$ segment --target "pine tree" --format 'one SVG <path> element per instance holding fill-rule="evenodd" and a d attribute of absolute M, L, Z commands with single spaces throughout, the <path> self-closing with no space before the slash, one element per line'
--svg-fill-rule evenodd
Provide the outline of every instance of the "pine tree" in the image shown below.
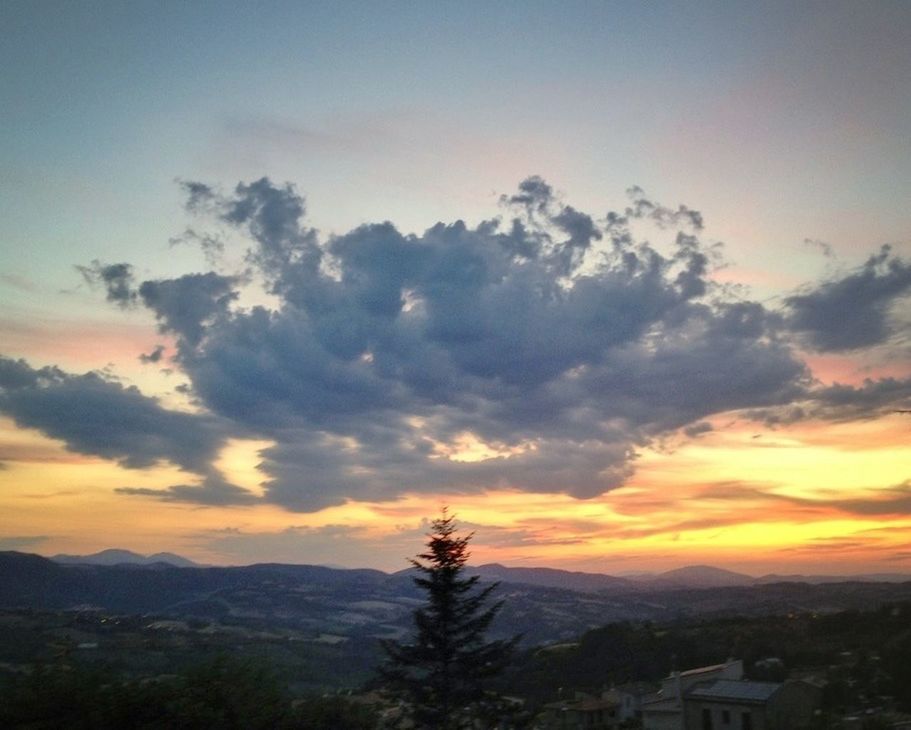
<path fill-rule="evenodd" d="M 446 730 L 492 725 L 489 718 L 497 714 L 498 698 L 485 689 L 489 680 L 501 672 L 508 663 L 519 637 L 508 640 L 485 641 L 485 635 L 503 602 L 488 604 L 497 583 L 479 589 L 478 576 L 464 577 L 464 570 L 469 557 L 468 544 L 473 534 L 458 536 L 456 520 L 444 509 L 441 517 L 433 521 L 426 552 L 409 561 L 420 572 L 413 582 L 427 594 L 427 604 L 414 613 L 416 634 L 413 643 L 382 642 L 389 660 L 379 671 L 388 688 L 403 700 L 410 720 L 418 727 Z"/>

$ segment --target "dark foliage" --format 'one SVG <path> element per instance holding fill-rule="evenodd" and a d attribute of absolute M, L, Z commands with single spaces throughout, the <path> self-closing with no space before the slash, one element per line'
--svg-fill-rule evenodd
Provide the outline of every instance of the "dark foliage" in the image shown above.
<path fill-rule="evenodd" d="M 470 721 L 493 723 L 505 711 L 501 701 L 488 690 L 489 682 L 504 670 L 519 639 L 486 641 L 486 632 L 503 604 L 488 602 L 497 583 L 479 589 L 477 576 L 465 577 L 464 570 L 469 556 L 468 545 L 472 535 L 458 536 L 455 519 L 444 511 L 441 517 L 433 521 L 426 551 L 410 561 L 419 574 L 412 580 L 426 595 L 427 604 L 414 612 L 415 634 L 413 643 L 383 642 L 389 661 L 379 669 L 387 688 L 403 700 L 406 713 L 418 727 L 439 729 L 464 727 Z"/>
<path fill-rule="evenodd" d="M 294 703 L 276 677 L 262 664 L 220 657 L 189 668 L 185 673 L 138 681 L 125 681 L 102 670 L 66 666 L 38 667 L 31 674 L 7 677 L 0 686 L 0 727 L 25 730 L 149 730 L 160 728 L 180 728 L 184 730 L 304 730 L 369 730 L 377 725 L 373 710 L 352 703 L 343 698 L 313 698 Z"/>
<path fill-rule="evenodd" d="M 296 704 L 294 715 L 296 727 L 303 729 L 350 730 L 371 730 L 377 726 L 377 719 L 375 711 L 371 708 L 363 705 L 357 704 L 342 696 L 308 698 Z"/>

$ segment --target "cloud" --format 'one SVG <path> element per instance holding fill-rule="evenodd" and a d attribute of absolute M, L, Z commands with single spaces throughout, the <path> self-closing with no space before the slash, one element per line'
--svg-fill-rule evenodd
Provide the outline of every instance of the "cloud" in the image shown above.
<path fill-rule="evenodd" d="M 81 273 L 85 281 L 91 285 L 101 284 L 105 288 L 107 301 L 114 303 L 123 308 L 133 306 L 137 299 L 137 293 L 134 287 L 135 280 L 132 266 L 126 263 L 104 264 L 97 260 L 93 260 L 89 266 L 76 265 L 76 269 Z"/>
<path fill-rule="evenodd" d="M 826 554 L 831 558 L 832 554 L 845 553 L 853 553 L 859 551 L 868 551 L 870 547 L 870 542 L 838 538 L 818 538 L 802 545 L 787 547 L 778 549 L 777 552 L 782 553 L 795 553 Z"/>
<path fill-rule="evenodd" d="M 0 537 L 0 550 L 9 551 L 16 551 L 29 550 L 42 543 L 47 541 L 50 537 L 41 535 L 43 536 L 18 536 Z"/>
<path fill-rule="evenodd" d="M 866 379 L 858 388 L 837 383 L 817 390 L 814 394 L 815 410 L 812 414 L 817 417 L 823 417 L 833 420 L 850 420 L 875 416 L 911 405 L 911 378 L 902 379 L 890 378 Z"/>
<path fill-rule="evenodd" d="M 526 208 L 529 213 L 545 213 L 554 201 L 554 192 L 552 187 L 539 176 L 533 175 L 520 182 L 518 192 L 510 196 L 501 196 L 501 202 L 514 206 L 520 206 Z"/>
<path fill-rule="evenodd" d="M 0 276 L 0 284 L 14 288 L 27 293 L 35 293 L 38 289 L 37 284 L 29 278 L 20 275 L 8 273 L 2 273 Z"/>
<path fill-rule="evenodd" d="M 769 511 L 779 515 L 786 506 L 802 508 L 824 512 L 839 512 L 861 517 L 882 516 L 911 516 L 911 481 L 906 481 L 900 484 L 885 488 L 877 489 L 857 497 L 806 498 L 774 493 L 753 485 L 737 482 L 727 482 L 710 485 L 694 495 L 695 499 L 728 502 L 739 505 L 749 502 L 777 502 L 778 508 Z M 889 528 L 876 528 L 880 530 Z"/>
<path fill-rule="evenodd" d="M 149 497 L 168 502 L 187 502 L 210 506 L 224 506 L 252 504 L 258 500 L 250 491 L 227 482 L 218 475 L 210 475 L 199 484 L 183 484 L 170 486 L 163 489 L 128 487 L 119 487 L 114 490 L 120 494 Z"/>
<path fill-rule="evenodd" d="M 709 280 L 720 250 L 702 241 L 703 216 L 686 206 L 666 207 L 632 188 L 630 206 L 599 219 L 565 204 L 542 178 L 530 176 L 512 196 L 502 196 L 503 215 L 471 227 L 461 221 L 435 224 L 419 235 L 402 233 L 390 222 L 365 225 L 325 239 L 305 223 L 306 202 L 294 186 L 260 179 L 225 192 L 204 183 L 183 182 L 187 209 L 203 226 L 216 225 L 250 241 L 245 274 L 196 273 L 135 283 L 129 265 L 84 267 L 83 274 L 104 282 L 111 302 L 145 305 L 176 344 L 174 363 L 187 378 L 200 414 L 172 413 L 137 391 L 93 374 L 77 376 L 10 363 L 7 376 L 16 385 L 0 404 L 20 422 L 65 439 L 71 447 L 136 466 L 167 458 L 201 480 L 157 490 L 124 486 L 120 493 L 209 504 L 248 503 L 259 498 L 227 483 L 210 465 L 225 437 L 241 435 L 275 442 L 260 454 L 265 501 L 309 512 L 353 500 L 388 500 L 409 491 L 456 494 L 503 488 L 592 498 L 622 485 L 634 471 L 636 450 L 680 429 L 698 436 L 713 415 L 737 410 L 767 420 L 863 417 L 907 397 L 907 383 L 879 379 L 858 388 L 816 383 L 794 345 L 793 330 L 827 321 L 805 314 L 851 299 L 843 290 L 870 295 L 884 306 L 902 291 L 906 265 L 884 250 L 857 273 L 858 286 L 832 281 L 789 301 L 784 313 L 727 294 Z M 241 289 L 261 283 L 270 304 L 241 306 Z M 77 411 L 105 402 L 89 427 L 66 415 L 63 404 Z"/>
<path fill-rule="evenodd" d="M 227 315 L 229 305 L 238 295 L 234 288 L 238 281 L 236 277 L 224 276 L 211 272 L 203 274 L 188 274 L 175 279 L 143 282 L 139 288 L 139 295 L 146 307 L 154 312 L 159 322 L 159 330 L 164 333 L 170 332 L 179 336 L 179 343 L 183 349 L 196 347 L 203 337 L 206 328 Z"/>
<path fill-rule="evenodd" d="M 704 421 L 700 421 L 684 428 L 684 434 L 690 438 L 696 438 L 706 433 L 712 432 L 714 428 L 711 423 Z"/>
<path fill-rule="evenodd" d="M 294 526 L 277 531 L 249 531 L 238 527 L 200 532 L 192 538 L 204 549 L 231 563 L 246 564 L 253 562 L 283 562 L 297 564 L 339 565 L 361 568 L 367 566 L 382 568 L 404 569 L 407 565 L 406 557 L 414 553 L 414 545 L 421 543 L 425 529 L 409 529 L 378 535 L 368 533 L 361 527 L 333 524 L 318 527 Z"/>
<path fill-rule="evenodd" d="M 698 499 L 740 503 L 747 501 L 764 500 L 777 500 L 781 498 L 757 485 L 740 481 L 725 481 L 710 484 L 699 491 L 696 495 Z"/>
<path fill-rule="evenodd" d="M 114 460 L 125 467 L 139 469 L 152 466 L 165 460 L 188 472 L 205 476 L 202 487 L 181 489 L 175 493 L 190 501 L 209 503 L 229 491 L 237 502 L 245 491 L 222 482 L 212 463 L 226 440 L 225 428 L 214 417 L 167 410 L 156 399 L 143 395 L 135 386 L 125 386 L 96 372 L 74 375 L 53 367 L 34 369 L 22 360 L 14 360 L 0 356 L 0 412 L 10 416 L 18 426 L 37 429 L 50 437 L 62 440 L 70 451 Z"/>
<path fill-rule="evenodd" d="M 332 524 L 317 527 L 293 526 L 278 531 L 252 531 L 237 527 L 199 532 L 191 538 L 204 549 L 230 562 L 278 561 L 300 564 L 329 564 L 365 568 L 365 555 L 369 556 L 366 565 L 385 570 L 407 569 L 407 558 L 414 554 L 415 546 L 425 542 L 430 523 L 425 519 L 378 532 L 359 526 Z M 584 540 L 564 533 L 554 534 L 554 525 L 543 525 L 535 527 L 507 527 L 459 521 L 460 533 L 476 532 L 470 546 L 474 552 L 483 553 L 493 549 L 526 548 L 578 544 Z"/>
<path fill-rule="evenodd" d="M 911 263 L 893 254 L 889 246 L 883 246 L 879 253 L 872 256 L 859 268 L 840 278 L 831 280 L 811 288 L 807 292 L 790 296 L 785 300 L 788 326 L 794 331 L 804 334 L 812 347 L 823 352 L 843 351 L 885 343 L 896 333 L 889 320 L 892 305 L 911 292 Z"/>
<path fill-rule="evenodd" d="M 222 259 L 225 249 L 225 243 L 222 239 L 215 235 L 207 233 L 201 233 L 189 227 L 182 234 L 173 237 L 169 240 L 169 244 L 173 246 L 185 244 L 193 245 L 197 245 L 203 253 L 206 261 L 211 266 L 216 266 Z M 188 205 L 187 206 L 190 210 L 194 210 L 195 206 Z"/>
<path fill-rule="evenodd" d="M 157 345 L 150 354 L 140 354 L 139 359 L 142 363 L 148 364 L 152 364 L 160 362 L 165 351 L 165 345 Z"/>
<path fill-rule="evenodd" d="M 832 245 L 826 242 L 818 239 L 805 238 L 803 242 L 805 246 L 817 249 L 825 258 L 832 259 L 837 258 Z"/>
<path fill-rule="evenodd" d="M 803 398 L 785 406 L 750 410 L 743 415 L 755 420 L 762 421 L 771 427 L 790 424 L 810 419 L 844 422 L 874 418 L 911 406 L 911 378 L 902 379 L 887 377 L 876 379 L 867 378 L 858 386 L 836 383 L 829 385 L 820 384 L 804 393 Z"/>
<path fill-rule="evenodd" d="M 216 193 L 211 187 L 201 182 L 187 181 L 179 180 L 179 184 L 186 196 L 185 207 L 188 212 L 198 212 L 207 208 L 210 202 L 215 197 Z"/>
<path fill-rule="evenodd" d="M 320 244 L 314 231 L 302 224 L 306 206 L 293 187 L 260 180 L 223 195 L 202 184 L 190 190 L 188 205 L 246 233 L 254 243 L 248 255 L 282 305 L 234 312 L 226 303 L 232 282 L 220 277 L 218 291 L 187 287 L 205 303 L 196 309 L 177 305 L 178 280 L 156 283 L 156 301 L 143 295 L 178 341 L 182 364 L 200 401 L 215 413 L 277 442 L 262 454 L 267 498 L 292 509 L 314 510 L 350 499 L 389 499 L 404 491 L 474 491 L 497 486 L 591 497 L 621 485 L 632 472 L 633 451 L 659 433 L 686 426 L 721 410 L 789 402 L 806 381 L 805 366 L 771 336 L 778 319 L 755 303 L 705 301 L 710 255 L 694 235 L 681 231 L 666 254 L 632 236 L 630 220 L 639 218 L 692 231 L 702 227 L 701 215 L 684 207 L 672 211 L 635 192 L 634 207 L 611 219 L 611 247 L 593 250 L 603 235 L 589 216 L 559 202 L 541 178 L 529 178 L 504 203 L 520 213 L 507 224 L 488 220 L 472 230 L 460 222 L 435 225 L 419 236 L 404 236 L 389 223 L 364 226 Z M 475 460 L 442 457 L 440 449 L 467 434 L 486 449 L 489 457 Z M 165 314 L 195 309 L 214 318 L 192 316 L 189 326 Z"/>
<path fill-rule="evenodd" d="M 672 228 L 683 226 L 697 232 L 702 230 L 704 223 L 701 213 L 691 209 L 684 205 L 680 205 L 676 210 L 659 204 L 648 198 L 644 190 L 636 185 L 627 190 L 633 204 L 624 211 L 627 218 L 644 219 L 652 221 L 662 228 Z"/>
<path fill-rule="evenodd" d="M 826 504 L 835 509 L 858 516 L 911 516 L 911 480 L 895 486 L 877 491 L 876 496 L 861 498 L 829 500 Z"/>

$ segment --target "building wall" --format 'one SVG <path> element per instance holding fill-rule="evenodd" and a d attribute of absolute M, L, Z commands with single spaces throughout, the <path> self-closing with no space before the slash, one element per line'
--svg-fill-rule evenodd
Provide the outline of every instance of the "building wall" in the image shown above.
<path fill-rule="evenodd" d="M 822 691 L 819 687 L 800 681 L 790 681 L 784 683 L 780 690 L 770 699 L 769 708 L 770 721 L 781 730 L 798 730 L 809 726 L 813 719 L 815 710 L 821 705 Z"/>
<path fill-rule="evenodd" d="M 749 714 L 751 730 L 784 730 L 779 726 L 768 723 L 764 708 L 760 706 L 734 703 L 706 702 L 695 699 L 688 699 L 685 704 L 685 730 L 706 730 L 704 722 L 704 713 L 708 712 L 711 718 L 711 730 L 748 730 L 744 726 L 743 714 Z M 726 712 L 728 721 L 724 722 Z"/>
<path fill-rule="evenodd" d="M 636 694 L 620 690 L 613 689 L 603 694 L 603 697 L 612 699 L 618 703 L 618 720 L 623 721 L 638 717 L 641 712 L 641 695 Z"/>

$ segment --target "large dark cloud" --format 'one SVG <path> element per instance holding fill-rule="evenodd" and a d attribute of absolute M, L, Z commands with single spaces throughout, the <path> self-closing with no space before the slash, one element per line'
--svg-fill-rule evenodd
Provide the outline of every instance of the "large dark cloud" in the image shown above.
<path fill-rule="evenodd" d="M 892 305 L 900 298 L 911 294 L 911 264 L 893 254 L 889 246 L 884 246 L 879 253 L 870 257 L 860 268 L 841 277 L 823 283 L 803 293 L 788 297 L 785 302 L 789 311 L 788 325 L 794 330 L 805 334 L 814 348 L 821 351 L 842 351 L 886 343 L 895 333 L 889 319 Z"/>
<path fill-rule="evenodd" d="M 742 409 L 766 418 L 862 416 L 908 396 L 902 385 L 879 380 L 861 388 L 823 387 L 813 381 L 790 341 L 792 330 L 818 333 L 825 329 L 805 313 L 848 296 L 836 282 L 789 299 L 784 314 L 724 295 L 708 279 L 718 248 L 702 242 L 702 215 L 684 206 L 665 207 L 632 188 L 630 206 L 599 219 L 563 203 L 544 180 L 532 176 L 502 200 L 506 216 L 470 227 L 460 221 L 435 225 L 419 235 L 404 235 L 390 223 L 370 224 L 324 240 L 305 223 L 306 204 L 295 188 L 261 179 L 224 193 L 203 183 L 184 182 L 188 210 L 205 222 L 248 238 L 249 277 L 204 272 L 134 285 L 129 266 L 89 268 L 104 283 L 113 302 L 140 302 L 155 314 L 161 330 L 176 339 L 175 365 L 183 370 L 204 415 L 173 414 L 175 424 L 154 400 L 96 376 L 53 375 L 43 389 L 28 384 L 37 371 L 8 373 L 32 399 L 49 399 L 46 390 L 92 386 L 155 416 L 146 420 L 150 444 L 103 440 L 104 418 L 82 435 L 67 419 L 29 416 L 26 406 L 11 404 L 20 418 L 85 450 L 136 465 L 162 457 L 202 476 L 202 482 L 158 491 L 125 486 L 124 493 L 206 503 L 247 503 L 254 498 L 206 468 L 227 431 L 274 441 L 261 455 L 266 500 L 297 510 L 314 510 L 350 499 L 388 499 L 407 491 L 473 491 L 496 487 L 593 497 L 620 485 L 632 474 L 636 449 L 671 431 L 703 432 L 711 415 Z M 905 267 L 886 250 L 857 273 L 884 309 L 902 290 Z M 262 283 L 272 303 L 242 308 L 237 294 L 250 278 Z M 190 422 L 201 430 L 184 438 Z"/>
<path fill-rule="evenodd" d="M 404 235 L 389 223 L 364 226 L 320 244 L 315 232 L 304 224 L 305 203 L 293 188 L 260 180 L 224 194 L 202 184 L 187 184 L 188 206 L 248 235 L 254 244 L 247 255 L 281 305 L 231 311 L 226 300 L 230 280 L 215 294 L 200 286 L 192 290 L 212 306 L 172 308 L 183 315 L 218 313 L 215 317 L 190 316 L 191 323 L 171 324 L 162 313 L 179 280 L 155 283 L 155 312 L 178 338 L 179 359 L 201 403 L 218 414 L 277 442 L 262 453 L 267 498 L 296 510 L 316 509 L 348 499 L 385 499 L 410 490 L 475 490 L 497 486 L 591 497 L 619 485 L 631 474 L 634 449 L 656 435 L 734 408 L 787 403 L 807 381 L 805 368 L 773 334 L 777 320 L 758 304 L 708 301 L 711 254 L 696 237 L 703 224 L 697 211 L 664 208 L 634 189 L 630 206 L 601 229 L 590 216 L 560 202 L 543 179 L 529 177 L 514 196 L 503 199 L 516 215 L 470 228 L 461 222 L 435 225 L 420 235 Z M 636 239 L 633 228 L 643 220 L 672 233 L 666 252 Z M 451 446 L 466 438 L 487 445 L 487 457 L 472 462 L 449 457 Z M 607 235 L 609 245 L 592 248 Z"/>

